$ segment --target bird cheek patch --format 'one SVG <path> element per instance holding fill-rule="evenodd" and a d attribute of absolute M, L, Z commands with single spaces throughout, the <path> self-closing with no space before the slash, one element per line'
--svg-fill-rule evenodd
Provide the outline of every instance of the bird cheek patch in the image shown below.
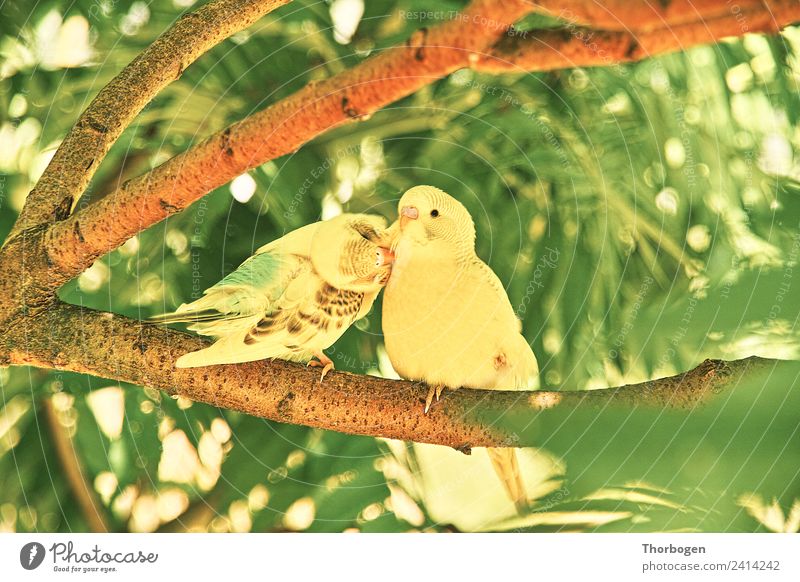
<path fill-rule="evenodd" d="M 391 269 L 385 269 L 384 271 L 377 276 L 377 283 L 383 286 L 387 284 L 391 274 Z"/>

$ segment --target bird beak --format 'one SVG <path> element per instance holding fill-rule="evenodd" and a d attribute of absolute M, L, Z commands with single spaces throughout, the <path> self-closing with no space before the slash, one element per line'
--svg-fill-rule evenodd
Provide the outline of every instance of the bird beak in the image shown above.
<path fill-rule="evenodd" d="M 400 228 L 403 229 L 410 220 L 416 220 L 419 216 L 419 212 L 417 208 L 413 206 L 405 206 L 401 208 L 400 215 Z"/>
<path fill-rule="evenodd" d="M 395 259 L 395 255 L 389 249 L 382 247 L 378 247 L 378 254 L 376 262 L 376 267 L 383 267 L 389 265 L 393 263 Z"/>

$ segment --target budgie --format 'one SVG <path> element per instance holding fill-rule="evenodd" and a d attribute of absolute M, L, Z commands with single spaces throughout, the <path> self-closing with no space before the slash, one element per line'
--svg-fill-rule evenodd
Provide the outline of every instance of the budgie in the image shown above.
<path fill-rule="evenodd" d="M 303 362 L 322 367 L 322 378 L 335 365 L 322 351 L 334 343 L 351 324 L 368 313 L 389 276 L 393 259 L 388 242 L 382 242 L 386 232 L 386 222 L 382 217 L 362 214 L 343 214 L 331 219 L 302 227 L 260 248 L 233 272 L 205 291 L 200 299 L 180 306 L 175 312 L 154 317 L 153 321 L 160 323 L 189 323 L 189 329 L 217 340 L 207 348 L 183 355 L 175 362 L 178 368 L 237 363 L 272 358 Z"/>
<path fill-rule="evenodd" d="M 407 379 L 425 382 L 431 386 L 425 407 L 426 414 L 434 397 L 438 400 L 442 390 L 463 387 L 478 389 L 523 389 L 532 387 L 538 372 L 538 365 L 532 349 L 521 333 L 521 324 L 498 277 L 475 253 L 475 227 L 470 214 L 462 204 L 441 190 L 430 186 L 417 186 L 407 191 L 399 201 L 399 222 L 391 227 L 395 260 L 385 291 L 382 320 L 386 351 L 397 373 Z M 493 465 L 518 511 L 527 507 L 527 497 L 515 451 L 511 448 L 486 449 Z"/>

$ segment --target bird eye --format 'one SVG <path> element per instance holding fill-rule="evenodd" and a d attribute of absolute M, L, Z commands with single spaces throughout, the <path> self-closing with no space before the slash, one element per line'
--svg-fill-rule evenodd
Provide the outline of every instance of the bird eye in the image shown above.
<path fill-rule="evenodd" d="M 430 215 L 431 217 L 435 218 L 439 216 L 439 211 L 435 209 L 433 210 L 431 210 Z"/>

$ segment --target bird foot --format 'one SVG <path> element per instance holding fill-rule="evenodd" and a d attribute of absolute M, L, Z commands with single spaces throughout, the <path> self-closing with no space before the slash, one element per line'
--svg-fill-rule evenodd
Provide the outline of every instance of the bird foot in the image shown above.
<path fill-rule="evenodd" d="M 432 404 L 434 397 L 438 403 L 439 400 L 444 387 L 443 385 L 434 385 L 430 386 L 428 394 L 426 398 L 426 402 L 424 412 L 426 414 L 428 413 Z"/>
<path fill-rule="evenodd" d="M 308 366 L 311 367 L 323 367 L 320 379 L 321 384 L 327 373 L 331 370 L 335 369 L 333 361 L 321 351 L 313 354 L 318 359 L 309 361 Z"/>

